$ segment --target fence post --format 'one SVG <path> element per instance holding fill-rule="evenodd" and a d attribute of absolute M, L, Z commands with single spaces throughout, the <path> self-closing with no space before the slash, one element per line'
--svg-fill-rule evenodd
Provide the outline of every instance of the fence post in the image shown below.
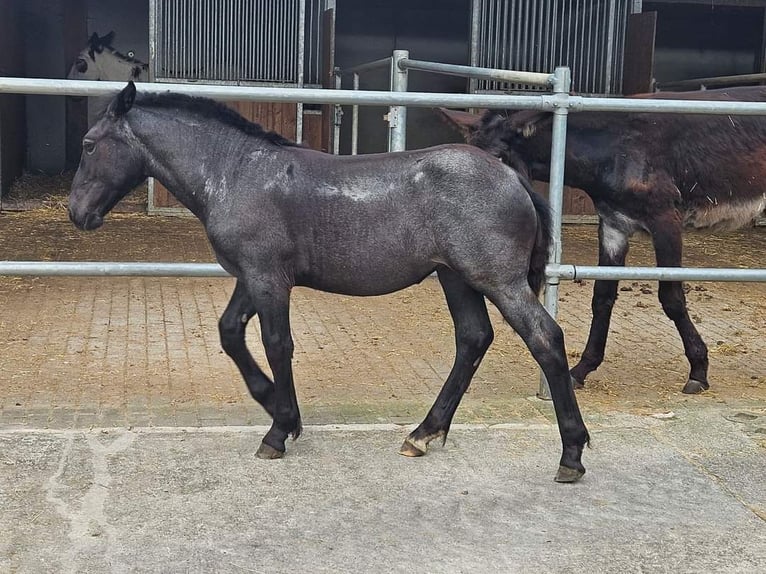
<path fill-rule="evenodd" d="M 392 152 L 399 151 L 404 151 L 406 148 L 406 126 L 407 108 L 404 106 L 390 106 L 388 117 L 389 127 L 389 140 L 388 151 Z M 392 92 L 406 92 L 407 88 L 408 70 L 399 66 L 400 60 L 409 58 L 409 52 L 406 50 L 394 50 L 391 65 L 391 76 L 390 83 Z"/>
<path fill-rule="evenodd" d="M 555 98 L 554 102 L 549 190 L 549 198 L 552 214 L 552 242 L 549 254 L 549 263 L 558 265 L 561 261 L 561 243 L 564 175 L 566 143 L 566 132 L 568 113 L 568 99 L 571 82 L 571 75 L 569 67 L 557 67 L 554 72 L 554 81 L 553 90 Z M 544 295 L 544 305 L 549 314 L 556 320 L 558 308 L 558 287 L 561 280 L 557 277 L 547 277 Z M 545 377 L 541 372 L 538 397 L 547 400 L 551 398 L 548 384 Z"/>

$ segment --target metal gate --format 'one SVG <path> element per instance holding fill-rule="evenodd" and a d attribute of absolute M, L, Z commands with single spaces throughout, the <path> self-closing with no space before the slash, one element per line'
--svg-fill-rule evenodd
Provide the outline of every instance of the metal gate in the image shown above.
<path fill-rule="evenodd" d="M 208 83 L 277 85 L 282 86 L 318 86 L 320 82 L 322 12 L 334 6 L 334 0 L 152 0 L 150 8 L 150 58 L 154 81 L 178 82 L 193 81 Z"/>
<path fill-rule="evenodd" d="M 635 5 L 634 0 L 473 0 L 471 40 L 471 62 L 473 66 L 540 72 L 548 72 L 558 66 L 569 66 L 572 72 L 572 86 L 575 91 L 588 94 L 620 94 L 622 86 L 622 65 L 627 19 Z M 531 86 L 484 80 L 472 83 L 472 91 L 504 91 L 536 88 Z"/>

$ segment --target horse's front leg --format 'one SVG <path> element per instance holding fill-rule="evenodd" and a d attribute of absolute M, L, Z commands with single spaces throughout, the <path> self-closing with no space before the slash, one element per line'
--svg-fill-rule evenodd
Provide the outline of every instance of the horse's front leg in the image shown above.
<path fill-rule="evenodd" d="M 282 457 L 285 451 L 285 440 L 289 434 L 295 439 L 300 435 L 302 428 L 300 415 L 294 385 L 292 367 L 291 363 L 294 349 L 289 320 L 289 289 L 272 284 L 260 284 L 250 290 L 260 321 L 262 340 L 268 361 L 274 377 L 274 406 L 272 426 L 263 439 L 257 453 L 260 458 L 274 459 Z"/>
<path fill-rule="evenodd" d="M 237 282 L 236 286 L 228 305 L 219 322 L 219 331 L 222 348 L 234 362 L 241 373 L 251 395 L 266 411 L 272 418 L 274 413 L 274 384 L 260 368 L 247 348 L 245 341 L 245 335 L 247 324 L 255 313 L 255 307 L 242 280 Z"/>
<path fill-rule="evenodd" d="M 595 282 L 592 300 L 592 319 L 587 343 L 578 363 L 570 371 L 571 379 L 575 387 L 582 387 L 588 374 L 597 369 L 603 361 L 612 312 L 618 293 L 618 280 L 601 280 Z M 628 252 L 630 232 L 617 226 L 600 217 L 599 224 L 599 266 L 624 266 Z"/>
<path fill-rule="evenodd" d="M 682 283 L 677 281 L 659 282 L 659 299 L 664 312 L 674 323 L 683 342 L 686 357 L 690 365 L 690 375 L 681 392 L 688 394 L 696 394 L 708 389 L 708 355 L 707 346 L 689 316 Z M 682 226 L 677 212 L 672 210 L 652 223 L 650 228 L 658 267 L 680 267 L 682 263 Z"/>

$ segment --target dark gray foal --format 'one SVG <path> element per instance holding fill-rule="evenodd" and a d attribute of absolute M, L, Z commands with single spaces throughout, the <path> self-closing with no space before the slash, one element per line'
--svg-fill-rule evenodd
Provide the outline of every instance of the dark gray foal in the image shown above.
<path fill-rule="evenodd" d="M 549 238 L 547 206 L 516 173 L 490 155 L 471 146 L 453 145 L 403 153 L 338 157 L 300 147 L 274 133 L 268 133 L 212 100 L 172 95 L 146 95 L 136 99 L 132 82 L 115 98 L 104 115 L 84 137 L 82 160 L 72 185 L 69 208 L 70 218 L 80 229 L 97 229 L 105 215 L 129 190 L 149 176 L 157 178 L 202 221 L 220 264 L 238 280 L 232 298 L 220 321 L 221 345 L 240 370 L 251 394 L 274 419 L 257 453 L 263 459 L 283 456 L 287 435 L 299 436 L 302 425 L 290 366 L 294 348 L 289 323 L 289 297 L 294 285 L 350 295 L 381 295 L 416 284 L 436 270 L 455 324 L 457 353 L 453 368 L 426 419 L 408 436 L 400 452 L 411 457 L 425 454 L 429 441 L 446 437 L 456 409 L 493 337 L 484 297 L 493 302 L 531 350 L 549 382 L 564 446 L 556 481 L 575 482 L 585 471 L 580 459 L 588 436 L 571 387 L 562 331 L 537 300 L 543 281 Z M 274 382 L 259 368 L 245 345 L 245 325 L 258 314 L 262 338 Z"/>

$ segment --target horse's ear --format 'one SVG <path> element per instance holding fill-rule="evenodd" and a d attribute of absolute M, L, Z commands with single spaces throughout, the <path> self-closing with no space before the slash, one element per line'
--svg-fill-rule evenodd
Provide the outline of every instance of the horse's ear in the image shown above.
<path fill-rule="evenodd" d="M 537 124 L 549 116 L 548 112 L 536 110 L 527 110 L 513 113 L 508 120 L 508 125 L 524 138 L 530 138 L 537 132 Z"/>
<path fill-rule="evenodd" d="M 110 31 L 106 36 L 100 38 L 100 42 L 102 46 L 111 46 L 114 38 L 115 37 L 115 33 L 114 31 Z"/>
<path fill-rule="evenodd" d="M 438 117 L 450 126 L 457 130 L 461 134 L 465 141 L 470 141 L 473 134 L 478 128 L 481 122 L 481 116 L 466 112 L 451 110 L 441 107 L 435 108 Z"/>
<path fill-rule="evenodd" d="M 127 113 L 131 108 L 135 100 L 136 90 L 135 85 L 131 80 L 126 87 L 120 92 L 110 104 L 107 110 L 107 114 L 113 117 L 120 117 Z"/>

